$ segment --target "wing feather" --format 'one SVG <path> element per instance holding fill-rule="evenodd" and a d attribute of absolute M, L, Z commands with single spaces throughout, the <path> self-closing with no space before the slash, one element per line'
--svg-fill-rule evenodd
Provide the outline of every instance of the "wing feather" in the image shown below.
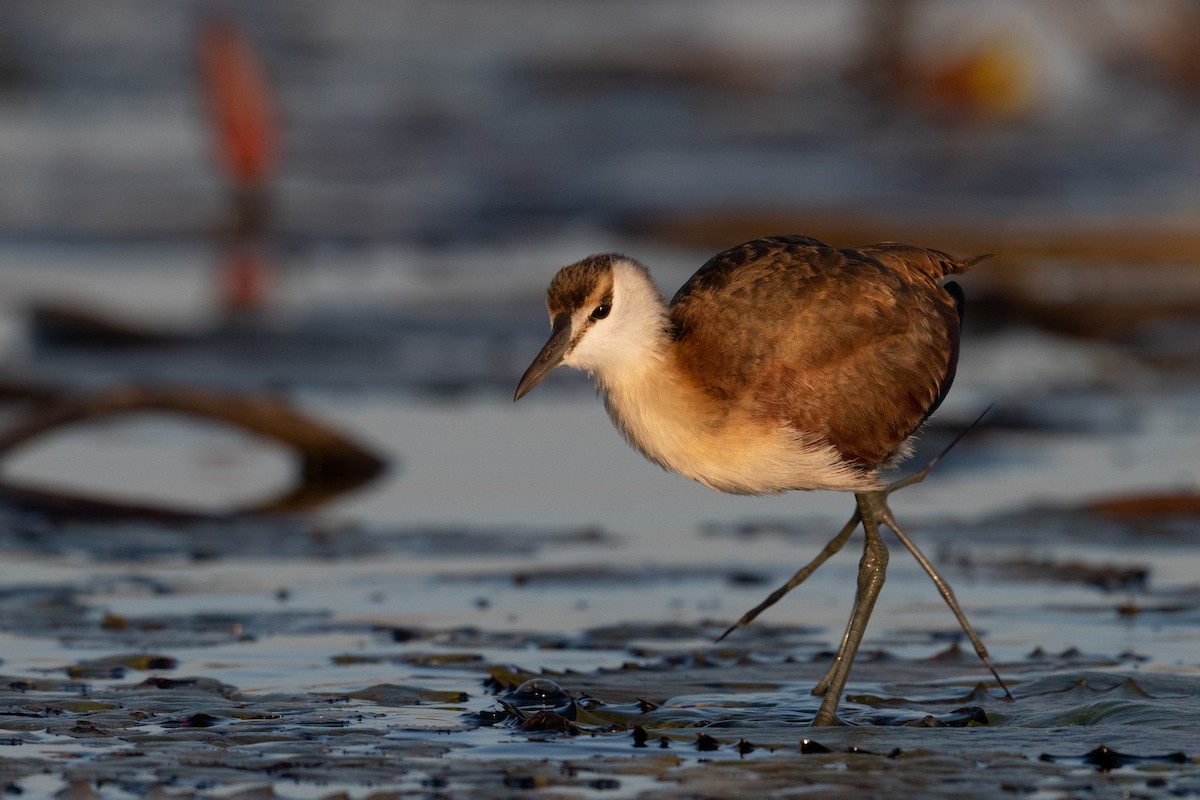
<path fill-rule="evenodd" d="M 805 236 L 761 238 L 716 255 L 691 277 L 671 301 L 671 318 L 679 355 L 703 389 L 732 417 L 794 428 L 808 438 L 830 443 L 849 461 L 868 469 L 889 460 L 940 402 L 952 381 L 958 350 L 960 319 L 956 297 L 936 279 L 967 267 L 941 252 L 892 243 L 855 249 L 837 249 Z"/>

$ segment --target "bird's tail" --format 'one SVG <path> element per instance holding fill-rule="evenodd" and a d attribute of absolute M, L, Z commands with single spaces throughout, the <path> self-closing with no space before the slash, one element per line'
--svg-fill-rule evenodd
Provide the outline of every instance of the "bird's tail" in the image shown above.
<path fill-rule="evenodd" d="M 887 242 L 855 248 L 860 252 L 870 256 L 886 266 L 910 277 L 925 276 L 939 281 L 948 275 L 964 273 L 976 264 L 993 256 L 989 253 L 962 260 L 957 259 L 944 252 L 896 242 Z"/>

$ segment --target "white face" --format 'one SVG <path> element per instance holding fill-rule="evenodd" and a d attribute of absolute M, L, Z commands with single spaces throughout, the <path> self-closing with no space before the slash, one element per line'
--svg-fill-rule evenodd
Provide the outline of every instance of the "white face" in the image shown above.
<path fill-rule="evenodd" d="M 591 371 L 602 365 L 609 358 L 607 354 L 612 348 L 612 340 L 616 338 L 611 323 L 615 321 L 611 312 L 605 318 L 597 318 L 593 316 L 595 309 L 580 308 L 573 313 L 571 327 L 573 338 L 578 337 L 573 347 L 567 351 L 562 362 L 566 366 Z M 577 334 L 582 330 L 582 335 Z"/>
<path fill-rule="evenodd" d="M 665 323 L 666 309 L 660 296 L 644 269 L 624 261 L 613 263 L 613 280 L 612 301 L 607 314 L 600 305 L 577 309 L 572 315 L 572 337 L 582 335 L 564 356 L 562 364 L 602 375 L 606 370 L 628 368 L 646 360 L 661 336 Z"/>
<path fill-rule="evenodd" d="M 552 335 L 521 378 L 514 395 L 515 402 L 537 386 L 556 366 L 563 365 L 587 371 L 595 376 L 600 387 L 610 387 L 616 377 L 632 377 L 645 370 L 659 367 L 668 350 L 668 309 L 645 268 L 625 258 L 614 256 L 601 266 L 595 261 L 609 256 L 596 256 L 563 268 L 555 277 L 548 294 L 548 309 L 551 313 Z M 562 300 L 569 297 L 570 306 Z"/>

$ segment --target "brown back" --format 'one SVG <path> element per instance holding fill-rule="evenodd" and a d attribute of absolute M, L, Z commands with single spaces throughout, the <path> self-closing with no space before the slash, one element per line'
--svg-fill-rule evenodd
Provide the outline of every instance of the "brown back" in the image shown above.
<path fill-rule="evenodd" d="M 849 461 L 867 468 L 883 463 L 916 430 L 949 389 L 958 355 L 961 292 L 939 285 L 941 276 L 964 271 L 969 265 L 940 252 L 897 243 L 871 245 L 855 249 L 836 249 L 808 237 L 778 236 L 751 241 L 715 256 L 684 284 L 671 302 L 673 332 L 682 363 L 696 367 L 697 383 L 730 414 L 745 414 L 766 424 L 785 423 L 833 445 Z"/>

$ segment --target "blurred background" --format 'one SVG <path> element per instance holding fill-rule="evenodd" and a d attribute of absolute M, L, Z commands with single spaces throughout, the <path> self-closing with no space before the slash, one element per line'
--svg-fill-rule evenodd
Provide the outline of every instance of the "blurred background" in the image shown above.
<path fill-rule="evenodd" d="M 584 2 L 196 2 L 13 2 L 0 9 L 0 258 L 7 308 L 22 311 L 31 299 L 69 299 L 161 324 L 206 323 L 232 310 L 291 315 L 350 305 L 396 312 L 461 299 L 499 307 L 535 296 L 554 267 L 584 251 L 623 247 L 659 265 L 667 289 L 714 250 L 763 232 L 801 231 L 846 245 L 893 237 L 963 252 L 996 251 L 1006 258 L 986 270 L 986 282 L 1012 281 L 1033 260 L 1087 261 L 1087 277 L 1047 278 L 1028 298 L 1051 303 L 1097 291 L 1104 266 L 1136 260 L 1159 264 L 1170 289 L 1138 279 L 1138 294 L 1196 295 L 1195 272 L 1166 266 L 1194 256 L 1197 161 L 1200 8 L 1187 0 L 1018 2 L 983 6 L 941 1 L 588 3 Z M 251 255 L 231 253 L 230 239 L 249 228 L 260 237 Z M 239 259 L 262 259 L 259 270 L 229 267 Z M 249 214 L 230 198 L 257 195 Z"/>
<path fill-rule="evenodd" d="M 556 268 L 592 252 L 620 249 L 650 264 L 667 295 L 713 252 L 764 233 L 804 233 L 843 246 L 895 238 L 963 255 L 997 254 L 967 277 L 971 328 L 957 389 L 940 417 L 959 428 L 987 403 L 1000 400 L 992 425 L 1122 433 L 1132 424 L 1131 394 L 1187 384 L 1200 362 L 1200 188 L 1200 4 L 1183 0 L 966 4 L 942 0 L 863 0 L 859 2 L 514 2 L 201 2 L 14 0 L 0 10 L 0 364 L 18 416 L 53 398 L 86 399 L 41 428 L 101 415 L 86 398 L 110 388 L 180 386 L 278 398 L 325 418 L 391 467 L 388 479 L 342 511 L 372 519 L 532 522 L 561 513 L 591 521 L 606 515 L 612 490 L 592 508 L 586 467 L 555 492 L 584 504 L 570 513 L 531 505 L 524 492 L 553 482 L 604 424 L 582 376 L 560 374 L 515 412 L 507 404 L 514 383 L 547 332 L 541 293 Z M 6 475 L 131 495 L 238 508 L 289 483 L 289 456 L 237 437 L 197 445 L 174 427 L 101 427 L 92 439 L 54 437 L 6 462 Z M 451 414 L 446 437 L 420 440 L 398 412 Z M 583 438 L 559 445 L 563 431 L 537 427 L 559 400 L 586 408 L 563 425 Z M 1193 452 L 1142 482 L 1194 487 Z M 1091 475 L 1066 481 L 1066 498 L 1109 490 Z M 497 472 L 508 460 L 536 462 L 516 485 Z M 616 464 L 636 463 L 605 430 Z M 426 457 L 446 464 L 445 473 L 421 470 Z M 446 505 L 463 491 L 483 502 Z M 546 449 L 522 455 L 513 439 Z"/>
<path fill-rule="evenodd" d="M 643 462 L 611 428 L 586 377 L 562 369 L 514 407 L 515 383 L 548 334 L 543 291 L 557 268 L 592 253 L 621 250 L 649 265 L 667 297 L 713 253 L 763 234 L 803 233 L 842 247 L 895 239 L 967 256 L 995 253 L 964 277 L 968 324 L 955 388 L 921 439 L 920 464 L 994 402 L 996 407 L 923 485 L 896 495 L 892 507 L 952 581 L 1007 677 L 1052 674 L 1071 708 L 1051 720 L 1039 700 L 1014 707 L 1001 753 L 1060 746 L 1025 733 L 1113 719 L 1101 742 L 1125 744 L 1131 716 L 1092 714 L 1079 660 L 1032 657 L 1076 645 L 1113 670 L 1159 671 L 1170 708 L 1143 717 L 1141 753 L 1185 749 L 1173 671 L 1196 672 L 1200 485 L 1200 6 L 1192 0 L 857 0 L 612 0 L 230 0 L 4 0 L 0 5 L 0 541 L 0 639 L 7 699 L 36 715 L 79 689 L 49 682 L 82 674 L 120 710 L 147 702 L 144 723 L 123 710 L 99 724 L 163 735 L 161 774 L 177 774 L 159 688 L 130 700 L 125 669 L 213 677 L 253 706 L 264 693 L 291 692 L 313 717 L 334 713 L 325 695 L 409 680 L 470 698 L 438 707 L 362 702 L 341 706 L 357 732 L 478 728 L 459 708 L 484 709 L 483 663 L 592 672 L 628 662 L 682 664 L 821 546 L 850 513 L 849 497 L 825 491 L 768 498 L 723 497 Z M 842 630 L 857 559 L 847 551 L 727 647 L 808 664 Z M 921 569 L 898 551 L 867 640 L 903 657 L 928 658 L 959 633 Z M 75 751 L 80 774 L 125 779 L 124 739 L 88 740 L 87 710 L 62 714 L 56 734 L 24 733 L 23 758 Z M 794 750 L 797 703 L 811 682 L 766 696 L 748 712 Z M 919 675 L 979 681 L 985 673 L 970 659 Z M 21 779 L 60 788 L 49 766 L 28 762 Z M 95 653 L 170 653 L 163 657 L 92 665 Z M 420 650 L 473 654 L 437 671 Z M 302 728 L 287 747 L 320 744 Z M 195 713 L 190 694 L 171 713 Z"/>
<path fill-rule="evenodd" d="M 254 3 L 54 0 L 0 5 L 0 364 L 16 416 L 65 396 L 81 404 L 33 426 L 37 431 L 107 414 L 87 398 L 114 388 L 180 386 L 281 399 L 326 420 L 390 469 L 385 480 L 336 510 L 350 519 L 520 523 L 611 520 L 613 499 L 644 489 L 622 483 L 628 464 L 653 477 L 608 431 L 582 376 L 560 375 L 517 411 L 507 404 L 515 381 L 546 335 L 542 289 L 557 267 L 594 251 L 621 249 L 650 264 L 668 296 L 710 253 L 762 234 L 803 232 L 842 246 L 895 238 L 966 255 L 997 254 L 967 277 L 971 327 L 958 386 L 939 418 L 956 429 L 998 399 L 992 427 L 1126 436 L 1142 411 L 1176 403 L 1188 413 L 1164 426 L 1185 435 L 1200 347 L 1200 188 L 1200 4 L 1183 0 L 969 4 L 940 0 L 829 2 L 414 2 L 292 0 Z M 176 424 L 97 427 L 84 437 L 50 439 L 5 461 L 6 477 L 235 510 L 289 485 L 289 453 L 234 434 L 198 444 Z M 1111 475 L 1073 469 L 1050 483 L 1026 470 L 971 493 L 964 514 L 1030 501 L 1030 487 L 1070 501 L 1125 489 L 1191 493 L 1196 481 L 1194 441 L 1173 436 L 1171 457 L 1135 456 L 1120 438 Z M 714 498 L 689 486 L 687 519 L 704 518 Z M 612 457 L 611 473 L 591 476 L 580 452 Z M 571 507 L 539 505 L 534 497 L 570 498 Z"/>

